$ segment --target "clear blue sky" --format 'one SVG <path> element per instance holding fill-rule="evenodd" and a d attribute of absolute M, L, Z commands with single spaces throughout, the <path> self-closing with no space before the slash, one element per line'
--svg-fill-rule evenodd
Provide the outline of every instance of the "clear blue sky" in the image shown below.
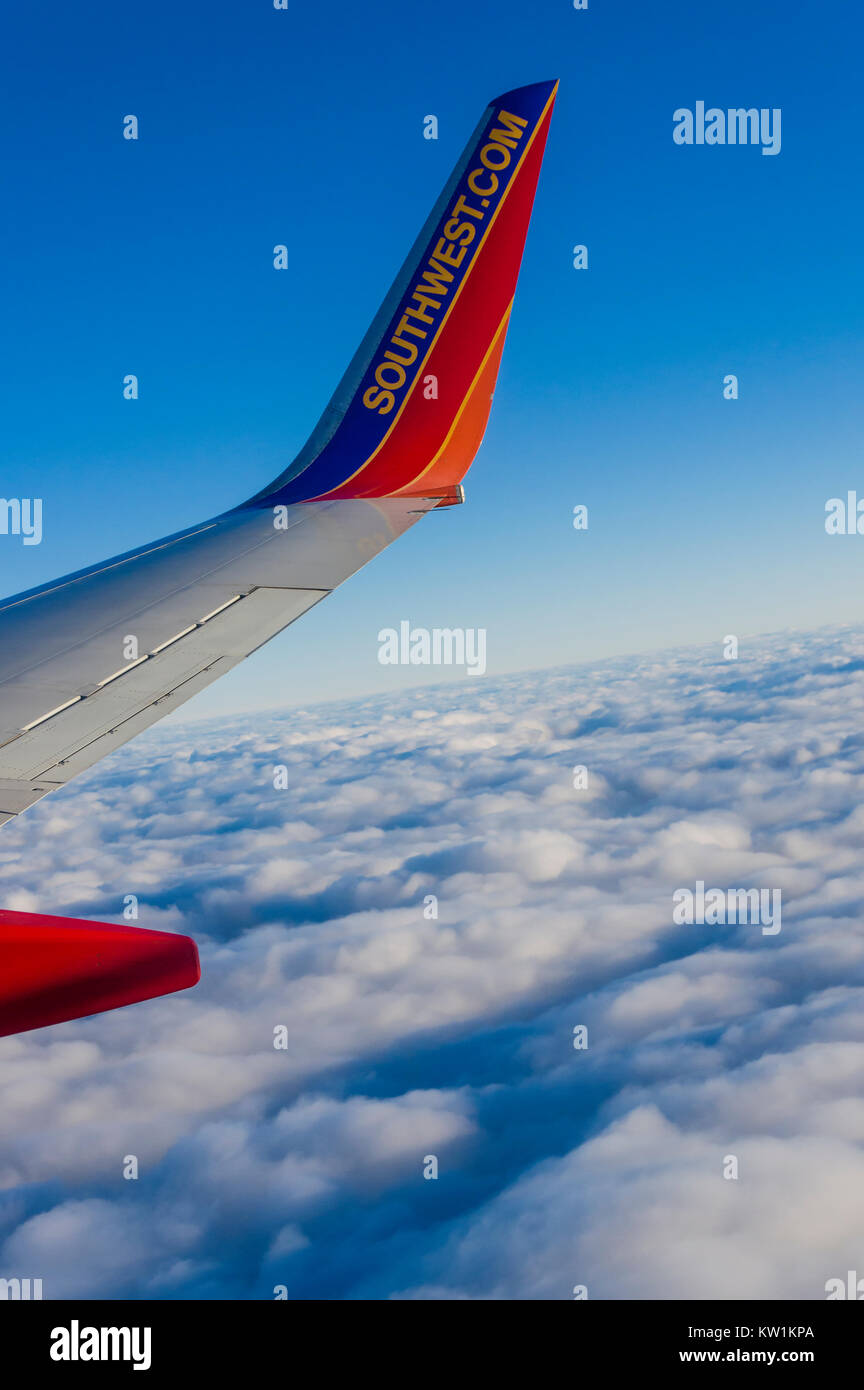
<path fill-rule="evenodd" d="M 0 535 L 0 590 L 18 591 L 197 521 L 247 496 L 283 469 L 306 438 L 488 99 L 519 84 L 557 76 L 562 80 L 490 427 L 467 484 L 468 506 L 429 518 L 306 619 L 187 708 L 199 714 L 361 693 L 431 676 L 377 665 L 377 629 L 399 623 L 487 627 L 491 673 L 862 616 L 864 537 L 825 537 L 824 501 L 864 484 L 861 443 L 861 319 L 860 16 L 848 2 L 795 7 L 777 0 L 733 0 L 721 7 L 591 0 L 583 13 L 564 0 L 533 7 L 501 0 L 451 7 L 382 3 L 273 6 L 268 0 L 188 5 L 151 0 L 141 5 L 16 6 L 5 22 L 2 439 L 1 495 L 43 497 L 45 540 L 36 548 Z M 782 153 L 770 159 L 755 148 L 680 148 L 672 142 L 672 111 L 702 99 L 714 106 L 782 107 Z M 590 531 L 575 534 L 569 518 L 576 502 L 590 506 Z M 272 269 L 274 244 L 287 243 L 292 270 Z M 589 271 L 572 270 L 571 247 L 589 245 Z M 140 400 L 122 400 L 122 377 L 140 376 Z M 740 400 L 723 401 L 722 378 L 740 376 Z M 138 143 L 121 139 L 127 112 L 140 118 Z M 423 116 L 438 115 L 440 140 L 422 139 Z"/>

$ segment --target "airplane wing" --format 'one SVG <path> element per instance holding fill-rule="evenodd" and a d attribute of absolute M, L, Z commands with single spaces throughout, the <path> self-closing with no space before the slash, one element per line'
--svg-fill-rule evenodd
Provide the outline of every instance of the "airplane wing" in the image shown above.
<path fill-rule="evenodd" d="M 360 347 L 310 438 L 293 463 L 274 482 L 237 507 L 197 526 L 0 603 L 0 824 L 21 812 L 183 703 L 311 608 L 427 512 L 463 500 L 460 482 L 475 456 L 486 426 L 557 85 L 546 81 L 505 93 L 488 107 Z"/>

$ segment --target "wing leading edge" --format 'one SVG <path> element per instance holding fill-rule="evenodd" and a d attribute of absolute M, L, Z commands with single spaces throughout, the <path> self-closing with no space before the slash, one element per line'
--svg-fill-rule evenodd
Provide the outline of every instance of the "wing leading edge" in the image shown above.
<path fill-rule="evenodd" d="M 430 510 L 462 500 L 460 483 L 480 444 L 487 421 L 557 84 L 549 82 L 516 89 L 490 104 L 324 414 L 295 462 L 250 501 L 205 523 L 0 603 L 0 824 L 16 815 L 175 709 L 307 611 Z"/>

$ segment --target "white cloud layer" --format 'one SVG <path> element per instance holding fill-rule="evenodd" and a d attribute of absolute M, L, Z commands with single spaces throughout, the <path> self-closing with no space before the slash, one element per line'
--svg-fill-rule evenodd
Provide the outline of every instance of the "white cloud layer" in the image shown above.
<path fill-rule="evenodd" d="M 278 1283 L 293 1297 L 568 1298 L 579 1283 L 594 1297 L 823 1298 L 825 1281 L 864 1267 L 864 866 L 864 632 L 846 629 L 745 640 L 737 663 L 704 649 L 438 688 L 324 708 L 158 729 L 1 831 L 0 872 L 3 906 L 119 921 L 124 894 L 140 897 L 139 925 L 187 931 L 200 942 L 204 977 L 196 991 L 0 1042 L 0 1276 L 43 1278 L 46 1297 L 271 1297 Z M 782 932 L 765 937 L 757 925 L 674 925 L 671 894 L 700 880 L 708 886 L 782 889 Z M 139 1180 L 123 1180 L 125 1156 L 138 1156 Z M 577 1024 L 588 1026 L 588 1050 L 571 1046 Z M 438 1181 L 423 1179 L 427 1155 L 438 1157 Z M 573 788 L 574 766 L 588 768 L 588 789 Z M 272 786 L 277 764 L 288 767 L 288 789 Z M 727 1156 L 738 1158 L 738 1180 L 723 1178 Z M 427 896 L 438 897 L 438 920 L 423 916 Z"/>

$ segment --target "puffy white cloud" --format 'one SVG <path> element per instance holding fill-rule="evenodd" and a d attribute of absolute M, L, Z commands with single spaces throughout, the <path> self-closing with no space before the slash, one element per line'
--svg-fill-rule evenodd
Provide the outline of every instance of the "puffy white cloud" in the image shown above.
<path fill-rule="evenodd" d="M 860 1147 L 836 1138 L 745 1138 L 731 1131 L 721 1143 L 700 1132 L 674 1125 L 654 1106 L 643 1104 L 564 1157 L 544 1162 L 473 1216 L 427 1263 L 437 1277 L 400 1292 L 403 1298 L 567 1299 L 578 1284 L 587 1288 L 589 1298 L 721 1299 L 824 1298 L 827 1279 L 845 1276 L 853 1249 L 849 1225 L 860 1235 L 864 1218 Z M 738 1158 L 739 1179 L 723 1179 L 724 1160 Z"/>
<path fill-rule="evenodd" d="M 860 1265 L 864 1246 L 864 1086 L 864 940 L 860 854 L 864 796 L 864 633 L 846 630 L 745 641 L 737 663 L 703 649 L 438 688 L 319 709 L 158 728 L 0 833 L 3 905 L 119 921 L 125 894 L 140 898 L 139 926 L 188 931 L 200 942 L 204 975 L 196 991 L 0 1042 L 0 1275 L 43 1278 L 46 1295 L 272 1296 L 273 1284 L 329 1296 L 567 1298 L 577 1282 L 599 1297 L 822 1297 L 825 1280 Z M 678 926 L 672 919 L 672 892 L 696 884 L 782 890 L 782 932 L 765 937 L 757 924 Z M 722 1177 L 725 1154 L 739 1157 L 738 1181 Z M 139 1157 L 139 1181 L 121 1176 L 127 1154 Z M 572 1048 L 576 1025 L 588 1026 L 589 1049 Z M 440 1161 L 437 1182 L 421 1175 L 428 1154 Z M 288 788 L 274 788 L 275 766 L 288 768 Z M 588 768 L 588 787 L 574 787 L 573 767 Z"/>

